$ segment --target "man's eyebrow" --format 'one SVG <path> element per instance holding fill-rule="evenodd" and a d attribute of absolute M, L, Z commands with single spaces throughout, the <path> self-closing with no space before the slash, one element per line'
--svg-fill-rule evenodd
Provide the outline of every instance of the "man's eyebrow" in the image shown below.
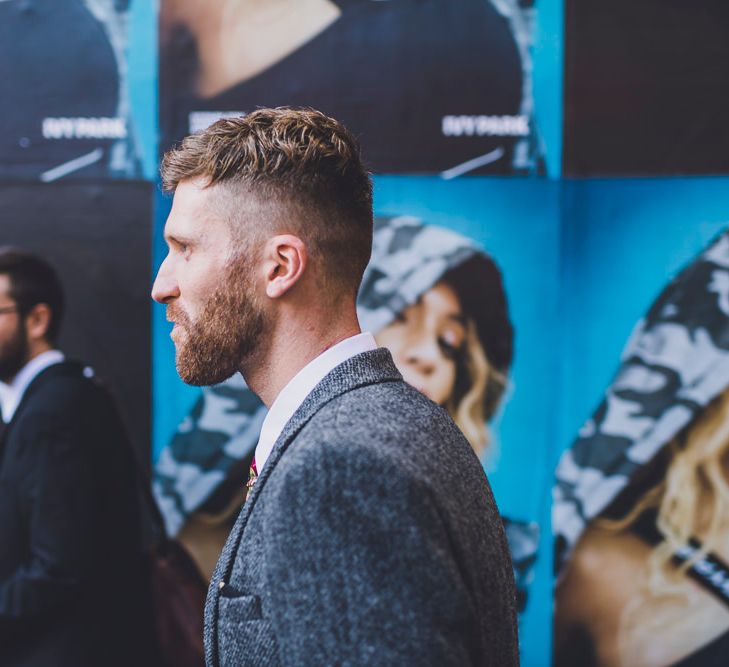
<path fill-rule="evenodd" d="M 467 326 L 468 319 L 466 315 L 462 313 L 453 314 L 449 315 L 449 319 L 458 323 L 464 326 Z"/>

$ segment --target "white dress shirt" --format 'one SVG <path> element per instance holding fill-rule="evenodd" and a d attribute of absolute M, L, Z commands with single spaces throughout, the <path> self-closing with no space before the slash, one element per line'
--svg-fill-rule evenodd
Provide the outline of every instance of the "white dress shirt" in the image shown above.
<path fill-rule="evenodd" d="M 18 373 L 10 384 L 0 383 L 0 404 L 3 420 L 6 424 L 10 422 L 28 387 L 35 378 L 44 370 L 50 366 L 64 361 L 64 354 L 57 350 L 50 350 L 40 354 L 27 363 Z"/>
<path fill-rule="evenodd" d="M 308 395 L 329 372 L 348 359 L 360 353 L 377 349 L 377 344 L 372 334 L 365 332 L 347 338 L 328 349 L 311 361 L 296 374 L 279 393 L 264 420 L 255 453 L 256 467 L 260 474 L 272 450 L 275 443 L 285 426 Z"/>

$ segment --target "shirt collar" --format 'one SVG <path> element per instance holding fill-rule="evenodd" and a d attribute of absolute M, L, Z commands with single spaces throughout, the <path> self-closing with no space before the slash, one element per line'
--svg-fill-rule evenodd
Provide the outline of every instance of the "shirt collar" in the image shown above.
<path fill-rule="evenodd" d="M 10 384 L 0 383 L 0 406 L 4 422 L 9 424 L 28 387 L 37 376 L 45 369 L 64 360 L 64 356 L 59 350 L 50 350 L 40 354 L 32 359 L 19 371 Z"/>
<path fill-rule="evenodd" d="M 272 450 L 275 443 L 285 426 L 308 395 L 325 376 L 336 367 L 348 359 L 360 353 L 377 349 L 377 344 L 371 333 L 366 332 L 349 337 L 328 349 L 304 366 L 287 384 L 277 396 L 263 422 L 260 437 L 255 453 L 256 466 L 259 473 L 263 468 Z"/>

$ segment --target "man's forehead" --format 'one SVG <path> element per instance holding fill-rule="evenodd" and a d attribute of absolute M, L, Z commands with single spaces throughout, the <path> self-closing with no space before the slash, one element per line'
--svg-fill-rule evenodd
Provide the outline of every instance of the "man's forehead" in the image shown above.
<path fill-rule="evenodd" d="M 277 202 L 252 189 L 240 184 L 219 183 L 210 185 L 203 179 L 188 179 L 178 184 L 173 200 L 173 204 L 165 229 L 165 236 L 184 235 L 188 238 L 193 238 L 193 234 L 204 235 L 209 233 L 237 238 L 247 225 L 254 221 L 255 227 L 251 227 L 249 231 L 259 227 L 266 221 L 274 221 L 281 217 L 281 207 Z"/>
<path fill-rule="evenodd" d="M 172 207 L 165 226 L 165 237 L 202 238 L 217 231 L 224 226 L 225 222 L 219 212 L 214 199 L 216 194 L 214 187 L 206 188 L 198 181 L 191 180 L 181 182 L 176 189 L 173 199 Z"/>

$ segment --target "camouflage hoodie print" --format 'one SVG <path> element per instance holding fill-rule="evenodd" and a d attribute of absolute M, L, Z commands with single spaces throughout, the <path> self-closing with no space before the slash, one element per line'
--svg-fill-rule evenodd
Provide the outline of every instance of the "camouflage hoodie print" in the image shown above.
<path fill-rule="evenodd" d="M 597 410 L 581 429 L 575 442 L 563 455 L 557 468 L 553 499 L 552 523 L 557 542 L 557 567 L 564 567 L 572 549 L 590 521 L 602 513 L 636 475 L 729 384 L 729 235 L 729 230 L 720 235 L 666 287 L 644 317 L 638 322 L 625 347 L 617 374 Z"/>
<path fill-rule="evenodd" d="M 417 302 L 420 297 L 446 275 L 459 293 L 464 310 L 472 316 L 490 363 L 506 376 L 512 360 L 513 331 L 506 315 L 506 300 L 500 273 L 493 260 L 470 239 L 441 227 L 425 224 L 413 216 L 375 218 L 372 258 L 365 272 L 358 298 L 357 309 L 362 330 L 376 333 L 389 324 L 407 307 Z M 221 490 L 228 483 L 247 479 L 247 466 L 257 443 L 266 408 L 248 388 L 240 374 L 225 382 L 205 389 L 189 415 L 183 420 L 168 446 L 163 449 L 154 469 L 154 493 L 162 512 L 169 536 L 176 536 L 190 514 L 198 510 L 213 511 L 225 505 L 230 495 Z M 507 532 L 512 548 L 517 578 L 525 586 L 536 556 L 537 528 L 533 523 L 507 522 Z M 486 415 L 493 416 L 501 393 L 485 397 Z M 469 289 L 458 289 L 467 282 Z"/>

